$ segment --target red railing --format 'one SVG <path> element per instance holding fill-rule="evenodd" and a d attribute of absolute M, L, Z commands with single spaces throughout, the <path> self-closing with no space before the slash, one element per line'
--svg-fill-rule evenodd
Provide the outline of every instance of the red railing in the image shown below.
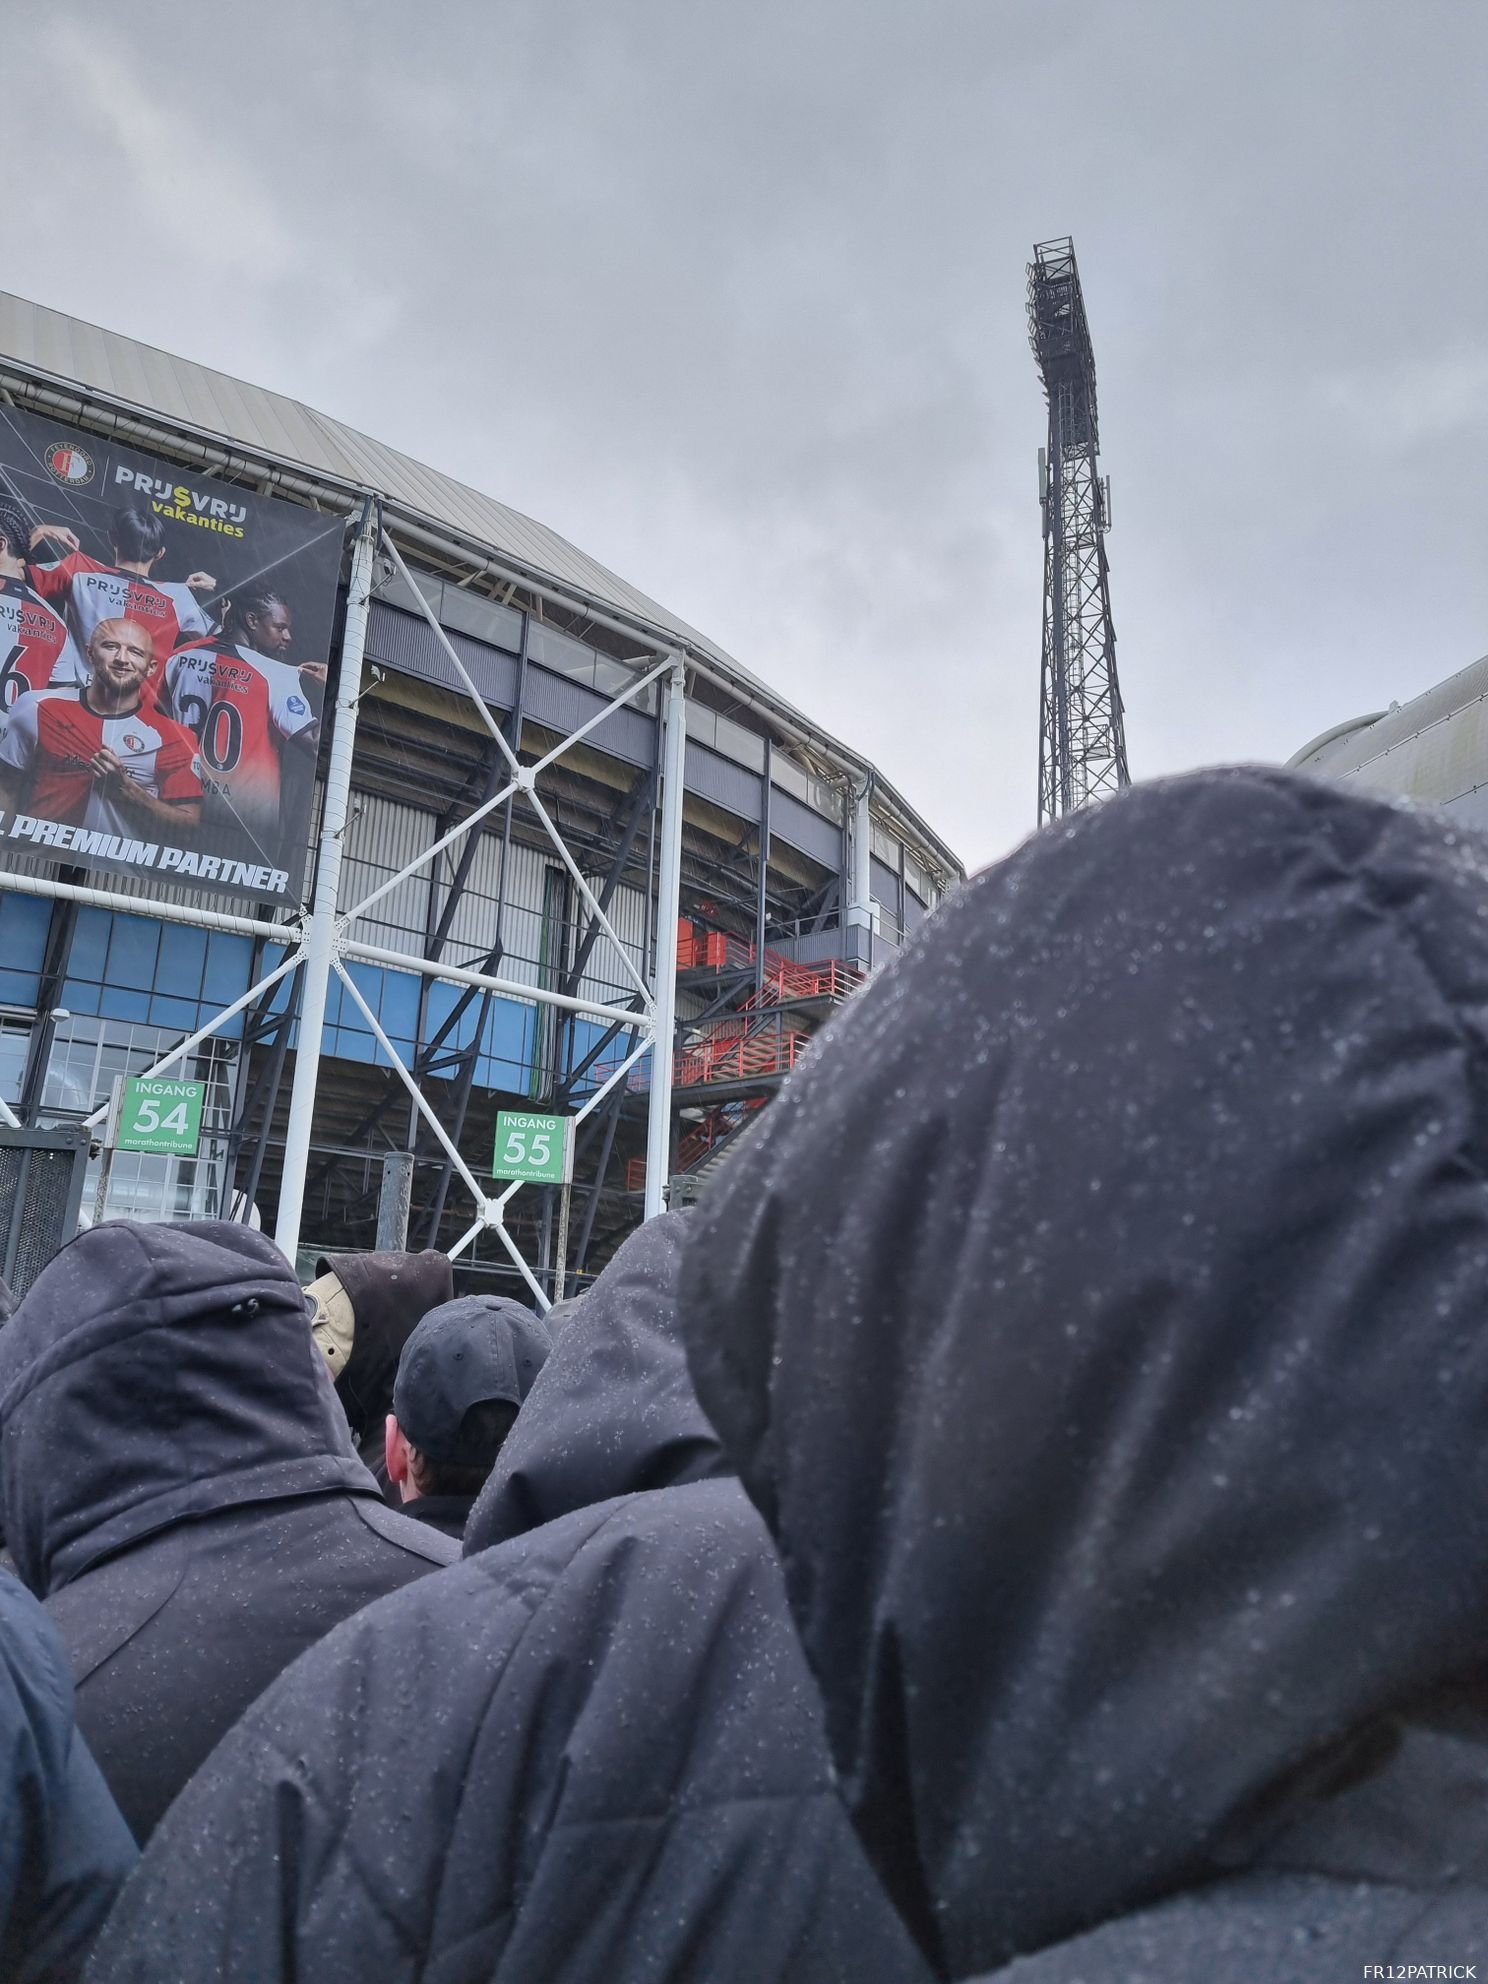
<path fill-rule="evenodd" d="M 836 959 L 813 964 L 798 963 L 767 947 L 764 953 L 764 984 L 744 1003 L 747 1010 L 791 1000 L 824 997 L 844 999 L 862 982 L 863 972 Z M 682 918 L 678 926 L 678 969 L 750 970 L 756 964 L 756 945 L 730 933 L 704 928 Z"/>
<path fill-rule="evenodd" d="M 719 970 L 734 968 L 747 969 L 754 961 L 754 947 L 743 939 L 725 932 L 705 929 L 683 918 L 678 924 L 678 970 L 709 968 Z"/>
<path fill-rule="evenodd" d="M 739 1081 L 790 1072 L 796 1065 L 811 1035 L 777 1026 L 751 1033 L 739 1031 L 742 1021 L 724 1022 L 718 1031 L 675 1052 L 673 1063 L 673 1083 L 676 1088 L 691 1088 L 716 1082 Z M 644 1091 L 650 1087 L 649 1060 L 644 1060 L 631 1071 L 627 1084 L 632 1091 Z M 616 1063 L 594 1069 L 593 1080 L 599 1085 L 613 1073 Z"/>
<path fill-rule="evenodd" d="M 826 997 L 837 1000 L 844 1000 L 862 983 L 864 974 L 858 969 L 839 960 L 829 960 L 814 964 L 798 964 L 768 949 L 765 953 L 765 973 L 762 985 L 743 1002 L 743 1010 L 753 1010 L 787 1001 Z"/>
<path fill-rule="evenodd" d="M 773 1008 L 810 999 L 844 1000 L 863 983 L 864 972 L 837 959 L 804 965 L 766 947 L 763 980 L 733 1014 L 713 1022 L 703 1034 L 673 1054 L 673 1084 L 678 1089 L 695 1089 L 715 1083 L 742 1082 L 789 1073 L 797 1064 L 811 1035 L 800 1023 Z M 682 918 L 678 925 L 678 970 L 753 971 L 757 946 L 731 933 L 709 929 Z M 677 1159 L 679 1171 L 691 1169 L 744 1120 L 736 1116 L 724 1121 L 727 1106 L 712 1111 L 680 1141 Z M 627 1161 L 627 1189 L 641 1190 L 645 1182 L 645 1159 L 638 1156 Z M 630 1071 L 627 1086 L 642 1093 L 650 1087 L 649 1057 Z M 601 1086 L 619 1065 L 613 1062 L 594 1067 L 591 1079 Z M 746 1113 L 763 1104 L 762 1099 L 744 1102 Z"/>
<path fill-rule="evenodd" d="M 763 1106 L 764 1098 L 747 1098 L 726 1103 L 712 1110 L 699 1122 L 691 1126 L 679 1142 L 677 1154 L 678 1171 L 688 1171 L 706 1158 Z"/>
<path fill-rule="evenodd" d="M 809 1036 L 781 1028 L 771 1028 L 760 1032 L 714 1036 L 679 1051 L 674 1058 L 674 1086 L 688 1088 L 713 1082 L 736 1081 L 789 1072 L 796 1064 Z"/>
<path fill-rule="evenodd" d="M 744 1126 L 764 1104 L 764 1098 L 749 1098 L 713 1109 L 699 1122 L 691 1126 L 678 1143 L 676 1166 L 679 1173 L 691 1171 Z M 644 1190 L 646 1163 L 644 1155 L 627 1160 L 626 1185 L 629 1191 Z"/>

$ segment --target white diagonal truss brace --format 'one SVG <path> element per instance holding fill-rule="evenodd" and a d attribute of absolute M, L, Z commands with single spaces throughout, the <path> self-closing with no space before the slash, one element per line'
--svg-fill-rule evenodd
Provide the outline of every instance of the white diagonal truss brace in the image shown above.
<path fill-rule="evenodd" d="M 645 1055 L 652 1055 L 645 1217 L 663 1210 L 669 1126 L 685 743 L 685 667 L 679 655 L 669 651 L 638 659 L 634 680 L 530 767 L 521 765 L 500 724 L 382 526 L 375 497 L 367 496 L 357 526 L 312 906 L 274 925 L 220 911 L 22 874 L 0 874 L 0 888 L 263 938 L 286 945 L 286 955 L 243 993 L 152 1063 L 148 1075 L 163 1074 L 299 968 L 306 969 L 275 1241 L 293 1262 L 299 1241 L 327 988 L 334 972 L 473 1202 L 473 1222 L 448 1251 L 457 1258 L 486 1230 L 494 1231 L 540 1308 L 548 1307 L 546 1295 L 505 1224 L 505 1210 L 521 1183 L 496 1186 L 466 1163 L 354 980 L 347 961 L 380 965 L 611 1023 L 623 1018 L 636 1043 L 574 1114 L 574 1128 L 594 1111 Z M 343 911 L 337 906 L 367 629 L 378 548 L 407 587 L 511 773 L 503 785 L 400 869 Z M 511 798 L 525 804 L 544 832 L 599 931 L 609 938 L 634 991 L 618 1003 L 566 994 L 364 940 L 356 928 L 388 894 L 474 830 Z M 537 778 L 611 716 L 666 677 L 655 970 L 649 979 L 638 969 L 536 789 Z M 85 1120 L 95 1128 L 108 1113 L 104 1104 Z M 0 1101 L 0 1121 L 14 1114 Z"/>

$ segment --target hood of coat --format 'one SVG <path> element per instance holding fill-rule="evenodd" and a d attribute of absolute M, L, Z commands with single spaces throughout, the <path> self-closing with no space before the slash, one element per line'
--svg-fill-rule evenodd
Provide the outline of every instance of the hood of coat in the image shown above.
<path fill-rule="evenodd" d="M 335 1388 L 356 1443 L 381 1444 L 386 1415 L 390 1411 L 398 1364 L 406 1342 L 424 1314 L 454 1298 L 453 1273 L 448 1257 L 436 1250 L 388 1251 L 319 1257 L 316 1275 L 335 1273 L 352 1305 L 353 1330 L 350 1354 L 335 1378 Z"/>
<path fill-rule="evenodd" d="M 615 1496 L 733 1473 L 693 1391 L 677 1323 L 677 1282 L 683 1242 L 692 1212 L 661 1214 L 629 1237 L 586 1295 L 565 1308 L 562 1324 L 464 1530 L 466 1556 L 569 1513 Z"/>
<path fill-rule="evenodd" d="M 0 1489 L 6 1538 L 24 1582 L 41 1596 L 64 1585 L 100 1559 L 175 1522 L 245 1502 L 335 1490 L 376 1494 L 375 1485 L 355 1455 L 324 1359 L 311 1338 L 306 1302 L 289 1266 L 267 1237 L 238 1224 L 213 1222 L 154 1225 L 111 1222 L 81 1235 L 47 1266 L 0 1334 Z"/>
<path fill-rule="evenodd" d="M 1280 1784 L 1350 1730 L 1483 1658 L 1488 1607 L 1488 1453 L 1488 848 L 1451 824 L 1278 773 L 1239 770 L 1143 786 L 1045 832 L 958 892 L 832 1025 L 693 1219 L 681 1311 L 699 1398 L 779 1542 L 794 1612 L 826 1700 L 831 1742 L 859 1828 L 903 1911 L 944 1973 L 961 1976 L 1059 1939 L 1229 1861 Z"/>

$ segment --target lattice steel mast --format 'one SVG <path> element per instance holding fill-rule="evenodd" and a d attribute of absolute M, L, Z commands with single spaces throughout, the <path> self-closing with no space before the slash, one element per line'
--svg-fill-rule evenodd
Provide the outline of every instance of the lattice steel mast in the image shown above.
<path fill-rule="evenodd" d="M 1129 782 L 1104 541 L 1110 522 L 1110 481 L 1097 473 L 1098 425 L 1095 366 L 1072 239 L 1037 244 L 1027 273 L 1030 339 L 1041 373 L 1049 409 L 1048 452 L 1040 451 L 1040 493 L 1045 547 L 1038 816 L 1040 824 L 1106 797 Z"/>

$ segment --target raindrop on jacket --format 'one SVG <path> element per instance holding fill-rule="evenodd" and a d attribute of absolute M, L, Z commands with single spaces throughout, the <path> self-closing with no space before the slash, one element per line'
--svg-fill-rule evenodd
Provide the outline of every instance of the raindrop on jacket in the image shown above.
<path fill-rule="evenodd" d="M 775 1536 L 850 1807 L 885 1879 L 941 1974 L 961 1979 L 1033 1951 L 1019 1984 L 1242 1984 L 1363 1975 L 1362 1964 L 1474 1960 L 1488 1931 L 1488 1329 L 1488 848 L 1450 823 L 1279 774 L 1240 770 L 1143 787 L 1043 834 L 950 899 L 903 955 L 842 1012 L 697 1213 L 684 1260 L 682 1317 L 698 1395 Z"/>
<path fill-rule="evenodd" d="M 238 1715 L 293 1658 L 354 1610 L 459 1554 L 450 1539 L 386 1510 L 355 1451 L 294 1275 L 268 1238 L 238 1224 L 210 1222 L 144 1226 L 114 1221 L 84 1234 L 49 1263 L 0 1335 L 0 1484 L 5 1532 L 20 1575 L 57 1623 L 78 1681 L 78 1720 L 125 1816 L 143 1841 L 180 1787 Z"/>

